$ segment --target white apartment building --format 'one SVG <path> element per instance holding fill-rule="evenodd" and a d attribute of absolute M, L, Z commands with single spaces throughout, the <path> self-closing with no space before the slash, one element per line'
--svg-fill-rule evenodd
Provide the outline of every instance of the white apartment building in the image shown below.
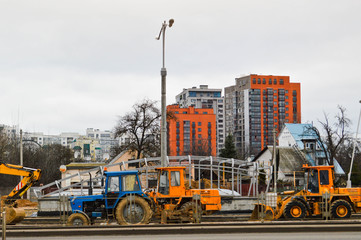
<path fill-rule="evenodd" d="M 88 138 L 95 139 L 99 141 L 99 145 L 97 148 L 97 160 L 108 160 L 110 157 L 110 152 L 112 147 L 120 145 L 119 144 L 119 140 L 114 138 L 114 133 L 113 133 L 109 130 L 102 130 L 91 128 L 87 128 L 86 131 L 86 135 Z"/>

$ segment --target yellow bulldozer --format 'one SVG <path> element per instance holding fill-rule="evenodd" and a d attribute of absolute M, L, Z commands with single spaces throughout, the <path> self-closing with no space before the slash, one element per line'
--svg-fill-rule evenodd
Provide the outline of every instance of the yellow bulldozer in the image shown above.
<path fill-rule="evenodd" d="M 19 176 L 23 177 L 16 187 L 11 191 L 9 195 L 5 196 L 2 196 L 1 201 L 1 209 L 5 208 L 6 214 L 6 224 L 15 224 L 21 222 L 25 217 L 25 211 L 17 206 L 16 200 L 22 197 L 30 187 L 40 179 L 41 174 L 41 170 L 37 169 L 27 168 L 22 166 L 10 164 L 5 164 L 7 163 L 0 162 L 0 174 L 12 175 Z"/>
<path fill-rule="evenodd" d="M 335 179 L 334 170 L 334 166 L 313 166 L 303 165 L 303 169 L 305 170 L 305 185 L 304 189 L 296 193 L 295 191 L 285 191 L 285 192 L 273 195 L 273 202 L 275 203 L 272 207 L 270 203 L 262 204 L 264 203 L 257 204 L 251 216 L 251 220 L 260 219 L 261 215 L 265 220 L 276 220 L 283 217 L 286 219 L 301 219 L 308 217 L 329 213 L 330 217 L 334 219 L 345 219 L 350 218 L 352 213 L 361 213 L 361 188 L 352 188 L 336 187 L 334 184 Z M 268 201 L 272 201 L 269 197 Z"/>

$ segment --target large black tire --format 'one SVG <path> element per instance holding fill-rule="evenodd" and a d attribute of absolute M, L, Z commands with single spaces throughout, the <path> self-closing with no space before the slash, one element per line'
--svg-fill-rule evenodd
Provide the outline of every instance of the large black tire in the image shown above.
<path fill-rule="evenodd" d="M 340 199 L 333 202 L 331 205 L 330 212 L 331 210 L 331 215 L 333 218 L 342 219 L 346 219 L 351 217 L 351 205 L 345 200 Z"/>
<path fill-rule="evenodd" d="M 134 225 L 147 224 L 149 223 L 153 213 L 147 201 L 142 198 L 138 196 L 135 196 L 133 200 L 131 200 L 131 202 L 129 197 L 122 199 L 119 203 L 116 208 L 116 219 L 119 225 Z"/>
<path fill-rule="evenodd" d="M 296 200 L 293 200 L 289 202 L 285 206 L 283 214 L 286 219 L 294 219 L 292 220 L 304 219 L 306 215 L 306 209 L 305 205 L 301 202 Z"/>
<path fill-rule="evenodd" d="M 190 201 L 183 204 L 180 209 L 182 212 L 184 217 L 185 217 L 191 222 L 196 222 L 196 218 L 195 220 L 193 213 L 193 208 L 197 206 L 192 207 L 194 205 L 192 201 Z M 200 219 L 202 215 L 202 210 L 201 205 L 198 205 L 199 212 L 198 213 L 198 218 Z"/>
<path fill-rule="evenodd" d="M 67 221 L 67 225 L 72 226 L 86 226 L 90 224 L 89 220 L 84 214 L 80 213 L 74 213 L 69 216 Z"/>

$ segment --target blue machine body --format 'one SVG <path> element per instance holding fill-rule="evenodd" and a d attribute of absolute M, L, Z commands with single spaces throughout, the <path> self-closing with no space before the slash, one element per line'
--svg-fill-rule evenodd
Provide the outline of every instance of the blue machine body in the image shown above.
<path fill-rule="evenodd" d="M 91 219 L 99 217 L 106 217 L 106 215 L 112 212 L 119 202 L 125 197 L 129 195 L 137 195 L 150 200 L 148 196 L 141 190 L 141 186 L 138 174 L 138 171 L 119 171 L 115 172 L 104 172 L 105 178 L 105 182 L 104 189 L 101 194 L 96 195 L 80 196 L 70 196 L 70 203 L 73 213 L 80 212 L 88 215 Z"/>

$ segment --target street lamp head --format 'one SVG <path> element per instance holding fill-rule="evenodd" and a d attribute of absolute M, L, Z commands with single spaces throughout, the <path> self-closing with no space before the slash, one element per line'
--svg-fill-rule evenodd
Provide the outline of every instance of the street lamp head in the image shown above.
<path fill-rule="evenodd" d="M 172 26 L 174 22 L 174 19 L 170 19 L 169 22 L 169 27 L 173 27 Z"/>

